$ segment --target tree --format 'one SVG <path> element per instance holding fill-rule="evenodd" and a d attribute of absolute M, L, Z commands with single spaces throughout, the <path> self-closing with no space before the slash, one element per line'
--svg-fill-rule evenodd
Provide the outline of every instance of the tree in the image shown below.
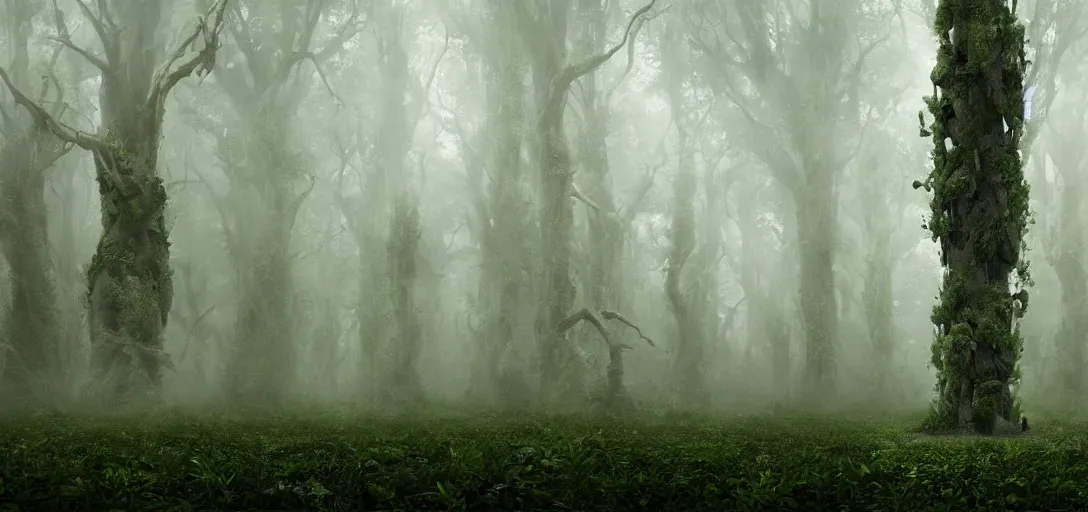
<path fill-rule="evenodd" d="M 1046 261 L 1053 267 L 1057 275 L 1061 294 L 1061 322 L 1054 341 L 1057 350 L 1060 387 L 1055 390 L 1058 400 L 1067 406 L 1078 406 L 1083 404 L 1086 388 L 1084 369 L 1088 340 L 1088 267 L 1085 260 L 1088 243 L 1085 239 L 1083 216 L 1083 199 L 1085 191 L 1085 171 L 1088 159 L 1083 143 L 1088 137 L 1088 94 L 1078 88 L 1073 78 L 1084 71 L 1076 69 L 1079 63 L 1069 62 L 1063 77 L 1074 87 L 1065 88 L 1059 98 L 1067 107 L 1060 113 L 1049 116 L 1044 150 L 1052 169 L 1060 180 L 1060 185 L 1041 189 L 1042 194 L 1054 199 L 1047 203 L 1059 205 L 1055 219 L 1046 219 L 1051 229 L 1045 234 L 1041 244 Z"/>
<path fill-rule="evenodd" d="M 535 162 L 540 184 L 540 246 L 543 252 L 542 295 L 536 321 L 536 332 L 541 361 L 541 385 L 545 394 L 550 396 L 559 380 L 562 357 L 565 350 L 565 334 L 555 329 L 573 307 L 576 292 L 570 275 L 573 214 L 571 202 L 574 170 L 570 147 L 564 132 L 564 120 L 570 88 L 575 81 L 597 69 L 627 44 L 635 23 L 654 6 L 656 0 L 652 0 L 632 15 L 620 41 L 603 52 L 574 63 L 568 63 L 565 51 L 571 0 L 518 3 L 517 19 L 524 46 L 529 54 L 535 103 Z"/>
<path fill-rule="evenodd" d="M 0 110 L 0 132 L 4 135 L 0 146 L 0 251 L 10 267 L 12 305 L 6 312 L 0 337 L 0 369 L 0 386 L 6 396 L 32 403 L 45 403 L 62 398 L 63 376 L 58 310 L 49 249 L 45 201 L 46 171 L 72 148 L 71 144 L 59 140 L 50 133 L 45 124 Z M 20 90 L 30 90 L 32 65 L 29 44 L 34 21 L 42 9 L 41 3 L 8 1 L 4 9 L 8 22 L 8 40 L 14 56 L 9 68 L 12 81 Z M 51 94 L 51 115 L 60 118 L 66 109 L 63 94 L 54 71 L 60 52 L 57 47 L 46 64 L 47 74 L 37 102 L 43 104 Z"/>
<path fill-rule="evenodd" d="M 938 330 L 932 346 L 932 362 L 937 371 L 937 399 L 929 427 L 936 429 L 960 428 L 991 434 L 998 420 L 1015 421 L 1015 406 L 1010 387 L 1018 378 L 1017 365 L 1022 345 L 1018 321 L 1027 305 L 1026 287 L 1032 283 L 1027 262 L 1021 258 L 1029 217 L 1029 189 L 1025 182 L 1019 149 L 1023 132 L 1025 55 L 1023 26 L 1005 0 L 940 1 L 936 7 L 934 27 L 939 42 L 936 66 L 931 74 L 935 94 L 924 99 L 934 120 L 922 133 L 933 138 L 933 170 L 923 185 L 933 191 L 929 224 L 934 240 L 940 240 L 941 262 L 946 271 L 932 318 Z M 1015 272 L 1016 293 L 1010 293 L 1010 278 Z"/>
<path fill-rule="evenodd" d="M 90 134 L 66 125 L 17 87 L 3 69 L 0 76 L 17 101 L 61 140 L 93 153 L 102 208 L 103 232 L 87 271 L 94 388 L 106 402 L 120 403 L 128 397 L 157 396 L 164 367 L 171 363 L 163 349 L 162 332 L 168 318 L 173 296 L 168 233 L 164 215 L 167 198 L 157 163 L 167 96 L 176 84 L 190 75 L 209 73 L 214 65 L 227 0 L 216 2 L 160 66 L 160 47 L 157 41 L 167 4 L 161 0 L 151 0 L 137 4 L 98 2 L 96 11 L 80 0 L 79 7 L 92 26 L 104 50 L 104 57 L 74 44 L 62 19 L 58 23 L 58 42 L 84 57 L 101 72 L 99 134 Z M 197 49 L 194 56 L 183 60 L 189 49 Z"/>
<path fill-rule="evenodd" d="M 391 399 L 405 403 L 418 402 L 422 392 L 416 367 L 422 346 L 422 329 L 415 292 L 420 261 L 419 243 L 423 233 L 417 194 L 412 188 L 412 171 L 408 164 L 416 129 L 424 116 L 440 62 L 449 48 L 448 34 L 438 56 L 430 63 L 421 78 L 414 73 L 408 56 L 419 28 L 410 23 L 410 6 L 396 1 L 371 2 L 368 12 L 374 28 L 374 41 L 378 49 L 376 67 L 378 71 L 377 94 L 379 105 L 373 132 L 357 131 L 353 146 L 338 142 L 343 172 L 353 154 L 367 155 L 361 201 L 350 201 L 337 186 L 336 200 L 360 249 L 361 277 L 357 310 L 364 369 L 370 387 L 364 390 L 373 398 Z M 386 372 L 381 364 L 386 347 L 393 359 L 390 371 Z M 386 392 L 385 397 L 375 394 L 380 389 Z"/>
<path fill-rule="evenodd" d="M 307 172 L 308 161 L 290 119 L 295 118 L 313 83 L 314 72 L 302 73 L 301 68 L 309 65 L 325 81 L 322 69 L 358 32 L 358 15 L 356 2 L 347 4 L 345 20 L 328 35 L 322 33 L 321 20 L 339 13 L 327 2 L 312 0 L 302 3 L 234 1 L 228 11 L 231 23 L 226 27 L 229 34 L 214 78 L 236 116 L 225 116 L 222 123 L 212 123 L 213 114 L 198 114 L 195 120 L 216 138 L 216 154 L 223 166 L 231 188 L 223 194 L 208 185 L 223 223 L 229 257 L 234 265 L 237 297 L 234 344 L 227 373 L 227 390 L 239 402 L 276 404 L 283 401 L 292 388 L 295 368 L 293 301 L 295 297 L 294 262 L 290 252 L 293 229 L 301 206 L 313 190 L 315 178 Z"/>
<path fill-rule="evenodd" d="M 918 242 L 911 232 L 901 229 L 906 220 L 907 207 L 912 206 L 905 196 L 906 184 L 895 178 L 901 174 L 890 172 L 922 165 L 916 147 L 904 146 L 891 129 L 874 129 L 870 137 L 871 145 L 858 160 L 856 181 L 859 185 L 856 199 L 850 202 L 860 207 L 858 211 L 845 210 L 856 220 L 861 230 L 864 250 L 860 304 L 870 344 L 866 353 L 868 362 L 869 398 L 874 399 L 875 405 L 886 407 L 894 394 L 892 373 L 897 341 L 896 328 L 894 275 L 897 267 L 910 253 Z"/>
<path fill-rule="evenodd" d="M 1047 261 L 1055 270 L 1061 290 L 1061 324 L 1055 336 L 1061 385 L 1052 395 L 1065 405 L 1074 405 L 1084 398 L 1085 333 L 1088 329 L 1088 274 L 1083 257 L 1086 248 L 1080 205 L 1083 191 L 1084 139 L 1084 120 L 1088 101 L 1076 79 L 1083 64 L 1077 59 L 1062 59 L 1072 49 L 1083 49 L 1088 36 L 1088 6 L 1076 0 L 1030 0 L 1022 3 L 1030 18 L 1026 28 L 1029 49 L 1033 50 L 1025 79 L 1025 128 L 1021 146 L 1027 170 L 1034 168 L 1032 184 L 1036 197 L 1052 197 L 1059 206 L 1057 211 L 1037 212 L 1036 221 L 1053 229 L 1036 240 Z M 1059 188 L 1046 179 L 1048 163 L 1061 182 Z M 1060 98 L 1067 108 L 1051 113 L 1053 103 Z M 1046 138 L 1041 148 L 1033 144 L 1045 132 Z"/>
<path fill-rule="evenodd" d="M 662 43 L 662 62 L 668 102 L 672 113 L 677 136 L 678 167 L 674 183 L 669 232 L 669 251 L 666 265 L 665 292 L 667 303 L 676 320 L 678 332 L 676 361 L 679 390 L 686 402 L 694 406 L 705 405 L 708 398 L 704 375 L 706 338 L 700 312 L 696 310 L 699 298 L 684 293 L 681 288 L 681 275 L 697 248 L 696 203 L 697 184 L 695 156 L 690 109 L 686 108 L 685 86 L 689 79 L 687 56 L 682 46 L 681 20 L 675 15 L 669 17 Z"/>
<path fill-rule="evenodd" d="M 838 178 L 861 144 L 860 135 L 845 137 L 847 126 L 852 133 L 863 132 L 855 127 L 863 124 L 858 95 L 868 57 L 888 36 L 861 29 L 863 18 L 872 14 L 857 1 L 814 0 L 773 4 L 757 0 L 740 0 L 734 3 L 703 1 L 684 4 L 693 36 L 689 38 L 701 62 L 707 85 L 721 97 L 729 99 L 743 114 L 742 128 L 730 134 L 764 164 L 792 199 L 800 270 L 799 289 L 801 314 L 806 342 L 805 387 L 811 400 L 833 391 L 835 379 L 835 346 L 838 333 L 838 309 L 836 304 L 834 266 L 837 242 Z M 723 19 L 722 23 L 710 24 L 710 19 Z"/>
<path fill-rule="evenodd" d="M 450 131 L 458 137 L 472 206 L 467 225 L 479 246 L 481 275 L 475 292 L 473 314 L 478 320 L 473 328 L 477 347 L 469 392 L 470 399 L 504 408 L 519 408 L 529 400 L 524 372 L 514 361 L 520 348 L 515 342 L 532 338 L 531 300 L 536 263 L 532 257 L 533 203 L 526 186 L 530 178 L 521 154 L 525 145 L 527 90 L 523 83 L 525 57 L 520 47 L 507 43 L 518 36 L 514 24 L 517 6 L 504 0 L 486 0 L 481 7 L 482 14 L 450 12 L 456 33 L 467 34 L 467 52 L 481 61 L 483 69 L 479 81 L 471 85 L 467 92 L 474 94 L 483 89 L 485 117 L 481 126 L 471 134 L 459 113 L 449 110 Z"/>

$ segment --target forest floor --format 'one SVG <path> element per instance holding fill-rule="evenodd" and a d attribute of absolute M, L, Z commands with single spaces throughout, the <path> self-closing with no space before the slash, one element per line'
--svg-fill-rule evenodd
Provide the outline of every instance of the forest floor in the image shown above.
<path fill-rule="evenodd" d="M 310 413 L 243 415 L 173 413 L 137 418 L 42 415 L 0 419 L 0 510 L 611 510 L 693 511 L 750 510 L 973 510 L 1088 510 L 1088 422 L 1036 419 L 1029 434 L 1009 438 L 929 437 L 914 433 L 918 421 L 898 418 L 872 420 L 812 417 L 659 416 L 624 422 L 568 417 L 500 417 L 440 415 L 428 418 Z"/>

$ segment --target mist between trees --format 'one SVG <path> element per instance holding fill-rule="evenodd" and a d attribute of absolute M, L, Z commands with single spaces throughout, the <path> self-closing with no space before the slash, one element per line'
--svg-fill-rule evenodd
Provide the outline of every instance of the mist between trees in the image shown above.
<path fill-rule="evenodd" d="M 0 364 L 4 405 L 126 409 L 162 403 L 198 406 L 323 403 L 382 409 L 439 405 L 462 408 L 632 413 L 644 407 L 758 411 L 777 408 L 890 410 L 934 406 L 933 427 L 991 430 L 995 421 L 1015 421 L 1021 407 L 1084 411 L 1088 284 L 1082 202 L 1087 140 L 1088 5 L 1075 0 L 524 0 L 382 0 L 216 1 L 7 0 L 0 6 L 3 94 L 0 140 Z"/>

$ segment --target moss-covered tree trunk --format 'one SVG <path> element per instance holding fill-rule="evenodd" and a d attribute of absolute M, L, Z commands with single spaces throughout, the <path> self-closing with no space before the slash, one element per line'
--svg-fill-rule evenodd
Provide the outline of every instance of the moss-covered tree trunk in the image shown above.
<path fill-rule="evenodd" d="M 537 334 L 540 345 L 542 387 L 548 392 L 558 383 L 563 365 L 566 335 L 554 329 L 571 309 L 575 298 L 575 288 L 570 274 L 571 262 L 571 238 L 573 226 L 573 212 L 570 198 L 573 174 L 568 144 L 562 132 L 562 112 L 566 103 L 560 98 L 540 106 L 541 114 L 539 124 L 537 158 L 540 182 L 540 242 L 543 253 L 543 286 L 537 323 Z M 537 80 L 538 86 L 552 81 Z"/>
<path fill-rule="evenodd" d="M 297 318 L 293 315 L 294 285 L 294 267 L 290 250 L 291 234 L 298 208 L 304 196 L 297 196 L 286 184 L 268 184 L 265 179 L 266 185 L 256 200 L 250 199 L 248 212 L 235 208 L 236 226 L 249 231 L 243 238 L 249 242 L 234 252 L 235 276 L 238 298 L 235 326 L 235 350 L 229 362 L 227 381 L 234 399 L 240 403 L 274 405 L 280 405 L 294 393 L 297 380 L 297 359 L 295 331 Z M 267 158 L 282 153 L 283 146 L 266 149 L 264 161 L 255 171 L 267 175 L 276 172 L 272 166 L 288 165 L 289 159 Z"/>
<path fill-rule="evenodd" d="M 703 328 L 705 319 L 700 317 L 696 292 L 685 293 L 681 285 L 681 278 L 696 248 L 697 243 L 695 210 L 697 182 L 693 147 L 689 130 L 689 112 L 684 103 L 684 85 L 687 80 L 687 67 L 681 45 L 681 35 L 677 18 L 671 17 L 663 44 L 663 52 L 668 56 L 665 69 L 669 104 L 676 128 L 678 160 L 671 207 L 671 219 L 668 234 L 669 245 L 664 285 L 667 304 L 677 323 L 676 378 L 679 392 L 686 405 L 697 407 L 704 404 L 708 397 L 704 379 L 704 354 L 706 349 Z M 702 288 L 698 282 L 696 288 Z"/>
<path fill-rule="evenodd" d="M 422 338 L 418 307 L 415 297 L 416 269 L 421 231 L 418 200 L 409 190 L 414 186 L 406 163 L 423 106 L 426 102 L 430 83 L 419 83 L 409 68 L 409 52 L 413 41 L 411 27 L 405 24 L 406 7 L 394 1 L 376 10 L 383 26 L 379 31 L 379 43 L 383 53 L 379 66 L 381 105 L 379 112 L 379 128 L 375 135 L 377 164 L 389 188 L 384 190 L 395 197 L 374 198 L 378 205 L 392 205 L 386 237 L 387 300 L 392 305 L 393 335 L 390 351 L 393 359 L 388 378 L 390 397 L 405 403 L 417 402 L 422 396 L 420 378 L 416 367 L 422 347 Z M 410 97 L 410 102 L 404 102 L 406 90 Z"/>
<path fill-rule="evenodd" d="M 504 358 L 519 341 L 532 338 L 523 313 L 532 294 L 533 260 L 529 257 L 528 240 L 532 227 L 531 199 L 525 196 L 522 187 L 526 178 L 522 158 L 524 142 L 526 88 L 522 83 L 521 59 L 516 48 L 502 42 L 502 38 L 515 35 L 510 24 L 514 9 L 504 0 L 494 0 L 488 3 L 489 18 L 494 24 L 481 40 L 484 60 L 487 115 L 481 139 L 491 142 L 482 148 L 479 161 L 470 162 L 468 171 L 477 197 L 477 211 L 482 263 L 481 276 L 477 297 L 477 310 L 483 323 L 478 334 L 479 344 L 478 362 L 474 367 L 471 394 L 474 398 L 505 408 L 523 405 L 529 396 L 518 396 L 525 387 L 521 368 L 503 367 Z"/>
<path fill-rule="evenodd" d="M 90 320 L 92 394 L 112 405 L 157 398 L 164 368 L 170 365 L 161 339 L 172 302 L 172 285 L 167 228 L 165 222 L 166 192 L 158 173 L 157 162 L 166 97 L 179 81 L 195 72 L 209 72 L 218 43 L 225 3 L 216 3 L 179 47 L 195 49 L 197 55 L 188 60 L 180 60 L 185 51 L 179 50 L 163 66 L 158 63 L 162 48 L 156 38 L 164 15 L 162 1 L 147 1 L 117 9 L 85 12 L 105 51 L 104 59 L 82 49 L 78 51 L 101 71 L 100 105 L 101 123 L 99 136 L 88 134 L 62 124 L 17 88 L 4 73 L 2 77 L 18 102 L 61 139 L 91 151 L 94 159 L 101 203 L 103 231 L 87 271 Z M 67 47 L 76 48 L 62 20 L 58 20 L 58 40 Z M 194 44 L 200 37 L 207 45 Z"/>
<path fill-rule="evenodd" d="M 416 300 L 417 261 L 421 231 L 420 215 L 415 200 L 406 193 L 402 193 L 395 201 L 387 246 L 387 260 L 391 281 L 391 299 L 395 320 L 396 344 L 393 348 L 394 361 L 390 379 L 391 390 L 399 401 L 410 403 L 418 402 L 423 396 L 417 364 L 422 347 L 422 332 Z"/>
<path fill-rule="evenodd" d="M 87 272 L 91 321 L 90 331 L 92 376 L 103 388 L 104 396 L 118 398 L 143 392 L 156 393 L 161 384 L 163 368 L 167 362 L 162 336 L 172 302 L 172 273 L 170 268 L 168 233 L 165 222 L 166 192 L 156 170 L 158 130 L 140 127 L 128 133 L 111 131 L 106 134 L 115 136 L 107 149 L 95 151 L 96 168 L 103 213 L 103 232 Z M 153 134 L 149 141 L 145 133 Z"/>
<path fill-rule="evenodd" d="M 1030 285 L 1026 262 L 1021 260 L 1024 235 L 1028 225 L 1028 188 L 1024 178 L 1019 150 L 1023 112 L 1024 30 L 1005 0 L 940 0 L 934 25 L 939 41 L 937 63 L 931 75 L 936 95 L 925 98 L 934 119 L 932 127 L 934 169 L 929 179 L 934 193 L 929 229 L 940 242 L 942 262 L 946 271 L 932 318 L 938 330 L 932 349 L 938 380 L 933 428 L 972 429 L 989 434 L 998 420 L 1014 420 L 1015 405 L 1010 388 L 1018 378 L 1017 366 L 1022 344 L 1018 320 L 1027 304 L 1026 290 L 1010 294 L 1010 278 L 1015 269 L 1018 286 Z"/>
<path fill-rule="evenodd" d="M 541 387 L 546 396 L 555 396 L 566 350 L 566 335 L 555 328 L 568 314 L 574 302 L 576 290 L 570 274 L 573 221 L 572 193 L 574 171 L 569 143 L 564 132 L 564 116 L 571 85 L 580 78 L 595 71 L 626 45 L 635 21 L 653 7 L 654 0 L 636 12 L 628 23 L 622 40 L 604 52 L 571 64 L 565 54 L 571 0 L 549 1 L 534 10 L 523 4 L 518 7 L 519 29 L 529 53 L 535 102 L 535 158 L 539 180 L 540 208 L 540 245 L 542 253 L 542 275 L 540 304 L 535 324 L 541 364 Z"/>
<path fill-rule="evenodd" d="M 573 214 L 571 201 L 573 171 L 570 148 L 563 130 L 563 123 L 569 83 L 558 83 L 565 66 L 562 49 L 566 46 L 568 12 L 571 1 L 551 2 L 539 17 L 524 7 L 519 13 L 522 23 L 521 31 L 530 59 L 535 112 L 530 118 L 537 120 L 533 127 L 534 161 L 537 173 L 539 201 L 539 240 L 541 252 L 541 275 L 535 329 L 539 352 L 541 391 L 549 402 L 557 397 L 567 335 L 557 331 L 555 327 L 571 310 L 575 296 L 575 288 L 570 275 Z M 535 36 L 545 36 L 550 39 L 537 41 Z"/>
<path fill-rule="evenodd" d="M 0 345 L 8 344 L 10 352 L 1 357 L 2 387 L 6 396 L 32 403 L 45 403 L 58 398 L 63 378 L 61 374 L 61 333 L 49 249 L 44 195 L 46 168 L 67 151 L 66 147 L 39 124 L 25 129 L 25 137 L 8 142 L 0 151 L 0 250 L 10 268 L 11 288 L 11 307 L 5 313 L 0 334 Z"/>
<path fill-rule="evenodd" d="M 589 74 L 581 79 L 581 101 L 584 121 L 578 146 L 579 166 L 584 185 L 583 191 L 600 211 L 588 208 L 588 253 L 589 265 L 586 286 L 587 302 L 593 311 L 622 308 L 617 302 L 620 295 L 618 287 L 618 269 L 623 240 L 622 225 L 615 214 L 616 206 L 612 191 L 607 141 L 610 112 L 609 98 L 596 74 Z M 600 0 L 579 0 L 578 12 L 583 22 L 577 46 L 581 57 L 590 57 L 604 50 L 608 25 L 604 2 Z"/>
<path fill-rule="evenodd" d="M 838 310 L 833 269 L 836 233 L 837 201 L 832 174 L 815 158 L 806 158 L 806 183 L 801 192 L 794 195 L 800 268 L 800 306 L 805 338 L 804 390 L 808 400 L 817 400 L 834 390 L 836 379 L 836 348 L 838 329 Z"/>

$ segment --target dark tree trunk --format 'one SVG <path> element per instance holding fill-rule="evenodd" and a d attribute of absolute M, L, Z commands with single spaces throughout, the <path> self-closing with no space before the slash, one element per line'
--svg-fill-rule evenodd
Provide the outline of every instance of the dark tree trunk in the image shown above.
<path fill-rule="evenodd" d="M 572 309 L 575 296 L 575 288 L 570 274 L 571 260 L 570 242 L 573 225 L 573 208 L 571 202 L 573 172 L 569 146 L 563 131 L 563 112 L 566 106 L 566 88 L 561 92 L 553 91 L 555 79 L 562 71 L 561 57 L 555 51 L 545 51 L 534 59 L 533 74 L 539 120 L 536 126 L 536 161 L 540 191 L 540 245 L 543 252 L 541 299 L 536 323 L 541 365 L 541 387 L 546 395 L 557 390 L 565 355 L 568 351 L 566 334 L 557 332 L 555 327 Z"/>
<path fill-rule="evenodd" d="M 41 403 L 59 398 L 59 388 L 62 383 L 59 320 L 48 239 L 44 194 L 46 169 L 67 151 L 66 147 L 39 124 L 27 130 L 25 139 L 9 142 L 0 155 L 0 249 L 9 266 L 12 284 L 10 309 L 6 313 L 0 340 L 9 342 L 11 352 L 3 356 L 2 383 L 5 394 L 18 400 Z"/>
<path fill-rule="evenodd" d="M 161 385 L 163 367 L 169 363 L 163 348 L 162 334 L 172 302 L 172 274 L 169 262 L 169 244 L 165 220 L 166 192 L 156 167 L 159 131 L 151 127 L 139 127 L 123 138 L 107 133 L 109 148 L 94 151 L 103 219 L 103 232 L 87 272 L 91 325 L 90 330 L 92 376 L 108 401 L 148 393 L 154 398 Z"/>
<path fill-rule="evenodd" d="M 390 383 L 398 401 L 405 403 L 416 403 L 423 397 L 417 365 L 422 343 L 421 329 L 415 295 L 418 249 L 421 233 L 420 215 L 414 201 L 405 193 L 395 200 L 387 247 L 388 266 L 392 280 L 391 299 L 394 313 L 396 338 L 395 357 Z"/>
<path fill-rule="evenodd" d="M 156 85 L 155 62 L 160 48 L 156 41 L 156 30 L 162 19 L 162 2 L 153 0 L 124 13 L 125 42 L 113 54 L 111 73 L 103 72 L 100 92 L 101 144 L 92 149 L 100 198 L 103 231 L 87 271 L 90 320 L 91 364 L 92 383 L 101 398 L 109 403 L 144 398 L 155 400 L 160 390 L 164 366 L 169 364 L 162 335 L 171 306 L 173 290 L 165 212 L 167 197 L 157 166 L 161 131 L 162 104 L 146 100 Z"/>
<path fill-rule="evenodd" d="M 521 131 L 513 127 L 523 127 L 525 93 L 516 53 L 511 48 L 485 47 L 487 108 L 489 112 L 483 134 L 491 141 L 480 161 L 472 163 L 473 186 L 479 196 L 478 208 L 482 269 L 478 298 L 478 309 L 484 315 L 480 343 L 479 361 L 474 370 L 472 395 L 502 407 L 514 407 L 529 397 L 513 396 L 508 388 L 500 383 L 507 379 L 522 379 L 516 369 L 503 370 L 502 365 L 503 356 L 516 342 L 523 329 L 521 317 L 522 298 L 531 294 L 531 259 L 526 256 L 526 233 L 531 231 L 531 216 L 528 206 L 530 202 L 521 193 L 520 187 L 524 179 L 521 153 L 523 146 Z M 493 16 L 500 18 L 504 8 L 501 0 L 491 6 Z M 485 198 L 484 174 L 490 177 Z"/>
<path fill-rule="evenodd" d="M 18 117 L 18 121 L 29 121 L 23 126 L 5 125 L 9 137 L 0 149 L 0 251 L 9 265 L 12 284 L 10 309 L 5 312 L 0 333 L 0 351 L 6 343 L 11 352 L 0 355 L 0 388 L 5 396 L 26 404 L 41 404 L 63 398 L 61 394 L 65 382 L 62 366 L 61 333 L 52 263 L 49 247 L 45 198 L 46 172 L 53 164 L 70 150 L 71 146 L 57 139 L 40 120 Z M 13 83 L 24 89 L 30 84 L 30 65 L 29 42 L 36 5 L 25 5 L 23 10 L 11 5 L 7 14 L 11 17 L 8 34 L 13 57 L 11 72 Z M 60 54 L 57 49 L 48 65 L 52 70 Z"/>
<path fill-rule="evenodd" d="M 1027 292 L 1009 293 L 1009 279 L 1015 269 L 1020 285 L 1031 285 L 1026 262 L 1020 260 L 1028 219 L 1028 195 L 1019 154 L 1023 109 L 1024 31 L 1005 0 L 941 0 L 936 11 L 935 29 L 940 43 L 932 80 L 940 94 L 925 99 L 935 120 L 932 127 L 934 169 L 929 179 L 934 191 L 929 227 L 941 246 L 941 261 L 947 270 L 932 318 L 939 331 L 933 343 L 933 363 L 938 373 L 938 395 L 932 425 L 935 429 L 959 428 L 991 433 L 998 419 L 1011 420 L 1015 409 L 1010 388 L 1015 382 L 1022 343 L 1017 320 L 1027 303 Z"/>
<path fill-rule="evenodd" d="M 800 272 L 800 306 L 804 328 L 806 357 L 803 381 L 807 399 L 816 399 L 834 392 L 835 380 L 835 354 L 838 318 L 838 309 L 836 302 L 833 264 L 837 202 L 830 176 L 815 169 L 808 174 L 814 178 L 795 200 Z"/>

